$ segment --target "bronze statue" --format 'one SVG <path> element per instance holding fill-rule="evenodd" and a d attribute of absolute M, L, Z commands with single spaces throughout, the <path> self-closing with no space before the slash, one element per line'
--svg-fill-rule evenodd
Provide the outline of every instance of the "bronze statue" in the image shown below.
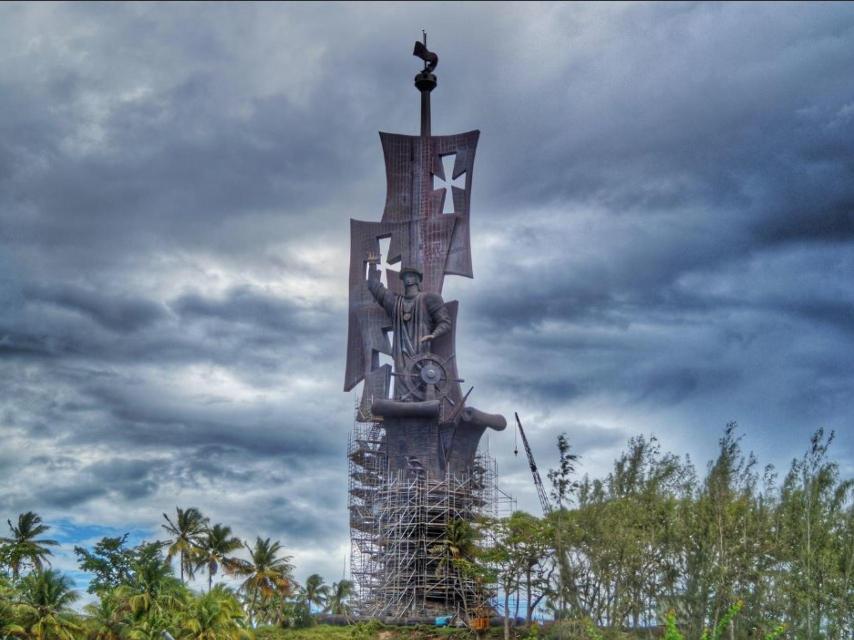
<path fill-rule="evenodd" d="M 386 311 L 392 321 L 393 342 L 392 351 L 396 371 L 399 375 L 405 372 L 410 361 L 421 353 L 429 352 L 431 341 L 448 333 L 452 327 L 452 321 L 441 295 L 433 292 L 421 292 L 422 273 L 416 267 L 405 267 L 398 273 L 404 289 L 403 295 L 388 290 L 380 281 L 380 273 L 376 266 L 378 259 L 369 261 L 369 275 L 367 285 L 369 290 L 376 300 Z"/>
<path fill-rule="evenodd" d="M 444 302 L 441 293 L 445 274 L 472 276 L 469 224 L 470 193 L 478 131 L 446 136 L 431 135 L 430 92 L 438 85 L 434 71 L 439 57 L 426 48 L 426 41 L 417 44 L 413 53 L 424 61 L 424 67 L 415 77 L 415 84 L 421 95 L 421 133 L 416 136 L 380 133 L 388 178 L 386 203 L 381 222 L 351 220 L 350 305 L 345 392 L 364 382 L 357 419 L 381 423 L 387 437 L 389 472 L 408 472 L 416 459 L 428 476 L 437 477 L 449 471 L 463 473 L 472 465 L 480 437 L 486 427 L 501 429 L 507 424 L 502 416 L 483 413 L 466 405 L 468 395 L 461 392 L 455 353 L 456 301 Z M 388 264 L 402 264 L 400 271 L 386 270 L 387 287 L 382 284 L 379 264 L 383 257 Z M 390 355 L 394 366 L 380 364 L 379 353 Z M 384 239 L 389 240 L 387 256 L 380 255 L 380 243 Z M 451 174 L 447 176 L 442 161 L 453 158 Z M 453 213 L 444 213 L 446 199 L 453 204 Z M 459 179 L 465 187 L 450 184 Z"/>
<path fill-rule="evenodd" d="M 472 276 L 469 224 L 470 191 L 478 131 L 446 136 L 431 135 L 430 93 L 436 86 L 437 55 L 427 49 L 425 40 L 415 46 L 414 54 L 425 62 L 414 80 L 421 97 L 421 132 L 416 136 L 380 133 L 387 173 L 387 197 L 381 221 L 351 220 L 348 347 L 344 391 L 363 385 L 349 449 L 351 538 L 357 563 L 350 563 L 359 586 L 363 612 L 395 618 L 465 610 L 484 601 L 488 593 L 481 583 L 463 575 L 453 563 L 444 563 L 431 551 L 447 538 L 450 522 L 473 519 L 481 509 L 488 509 L 493 489 L 488 458 L 478 454 L 479 441 L 487 428 L 504 429 L 507 421 L 500 415 L 481 412 L 467 404 L 472 387 L 463 396 L 457 371 L 455 345 L 458 302 L 442 299 L 444 275 Z M 386 269 L 384 286 L 379 265 L 382 260 L 389 265 L 401 265 L 400 270 Z M 381 363 L 381 354 L 390 356 L 392 364 Z M 388 241 L 388 249 L 381 255 L 381 241 Z M 443 162 L 451 160 L 449 176 Z"/>

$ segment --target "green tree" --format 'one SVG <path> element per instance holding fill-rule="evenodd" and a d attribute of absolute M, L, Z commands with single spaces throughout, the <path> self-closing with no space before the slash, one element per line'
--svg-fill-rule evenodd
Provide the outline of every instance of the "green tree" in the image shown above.
<path fill-rule="evenodd" d="M 6 575 L 0 572 L 0 637 L 5 638 L 8 636 L 18 636 L 25 633 L 24 628 L 18 624 L 15 607 L 13 601 L 14 591 Z"/>
<path fill-rule="evenodd" d="M 432 556 L 438 560 L 435 571 L 437 575 L 448 574 L 455 583 L 459 593 L 467 593 L 465 582 L 472 578 L 479 579 L 479 569 L 475 560 L 478 553 L 479 534 L 471 524 L 462 518 L 458 518 L 449 522 L 444 531 L 444 535 L 440 541 L 429 549 Z M 469 619 L 468 598 L 463 598 L 464 612 L 465 616 Z"/>
<path fill-rule="evenodd" d="M 134 559 L 134 551 L 125 546 L 128 534 L 117 537 L 104 537 L 96 543 L 91 551 L 81 546 L 75 546 L 74 551 L 78 558 L 78 565 L 81 570 L 95 575 L 88 585 L 87 591 L 91 593 L 102 593 L 110 590 L 127 581 L 130 577 L 131 565 Z"/>
<path fill-rule="evenodd" d="M 837 525 L 837 535 L 834 542 L 833 556 L 836 560 L 836 578 L 832 594 L 833 602 L 833 612 L 831 616 L 831 630 L 830 637 L 837 638 L 854 637 L 854 504 L 849 503 L 847 507 L 841 511 L 839 521 Z"/>
<path fill-rule="evenodd" d="M 168 632 L 174 637 L 173 632 L 175 632 L 179 624 L 179 618 L 176 611 L 152 611 L 140 619 L 134 620 L 132 624 L 125 633 L 124 636 L 128 640 L 164 640 L 164 631 Z"/>
<path fill-rule="evenodd" d="M 198 509 L 191 507 L 186 510 L 176 507 L 176 519 L 174 524 L 167 514 L 162 514 L 167 523 L 161 526 L 173 536 L 169 543 L 167 551 L 167 560 L 171 561 L 174 556 L 179 555 L 180 576 L 181 582 L 185 582 L 185 574 L 192 579 L 194 575 L 194 569 L 201 544 L 201 540 L 207 528 L 208 518 L 204 517 Z"/>
<path fill-rule="evenodd" d="M 825 435 L 821 429 L 811 437 L 810 447 L 800 460 L 794 460 L 784 481 L 779 512 L 783 543 L 783 558 L 788 568 L 784 594 L 788 603 L 788 615 L 793 633 L 808 640 L 824 637 L 824 629 L 828 638 L 850 637 L 854 632 L 852 582 L 854 540 L 852 536 L 852 511 L 851 500 L 854 483 L 851 479 L 840 481 L 838 464 L 829 459 L 828 450 L 835 434 Z"/>
<path fill-rule="evenodd" d="M 206 593 L 193 599 L 181 621 L 179 640 L 239 640 L 252 637 L 251 632 L 245 628 L 245 616 L 240 604 L 230 590 L 222 585 L 218 585 Z"/>
<path fill-rule="evenodd" d="M 557 443 L 559 455 L 559 463 L 557 468 L 549 470 L 547 476 L 552 485 L 552 498 L 557 504 L 556 519 L 557 525 L 553 530 L 556 536 L 554 545 L 558 572 L 557 609 L 562 613 L 566 607 L 567 600 L 571 602 L 578 599 L 573 591 L 573 570 L 570 564 L 568 549 L 563 538 L 563 526 L 565 508 L 569 506 L 572 495 L 578 488 L 578 483 L 573 479 L 579 459 L 578 455 L 572 452 L 570 443 L 565 433 L 558 435 Z"/>
<path fill-rule="evenodd" d="M 56 571 L 49 569 L 30 574 L 21 581 L 18 591 L 18 604 L 15 608 L 19 624 L 33 640 L 73 640 L 82 629 L 71 606 L 80 596 L 73 590 L 71 581 Z"/>
<path fill-rule="evenodd" d="M 257 538 L 253 547 L 245 545 L 250 555 L 249 561 L 241 560 L 235 567 L 235 574 L 246 577 L 241 586 L 248 599 L 250 622 L 255 623 L 261 621 L 258 614 L 273 601 L 273 597 L 278 595 L 280 599 L 290 595 L 293 583 L 292 574 L 293 567 L 290 563 L 290 556 L 279 556 L 283 548 L 278 541 L 271 542 L 270 538 L 265 539 Z M 263 617 L 274 621 L 278 614 L 271 614 L 268 609 Z"/>
<path fill-rule="evenodd" d="M 571 446 L 565 432 L 558 436 L 557 444 L 559 455 L 559 463 L 557 468 L 549 470 L 547 476 L 553 487 L 551 494 L 553 499 L 557 502 L 558 509 L 563 509 L 569 502 L 573 493 L 578 489 L 578 482 L 573 480 L 579 460 L 579 456 L 571 451 Z"/>
<path fill-rule="evenodd" d="M 173 575 L 172 566 L 162 554 L 163 542 L 144 543 L 135 549 L 129 580 L 111 592 L 121 610 L 126 616 L 126 622 L 134 629 L 138 629 L 144 634 L 160 625 L 171 623 L 174 616 L 184 608 L 190 591 Z"/>
<path fill-rule="evenodd" d="M 318 574 L 312 574 L 306 580 L 305 586 L 302 597 L 310 615 L 312 605 L 320 609 L 324 608 L 329 598 L 329 586 L 324 583 L 324 579 Z"/>
<path fill-rule="evenodd" d="M 757 487 L 756 458 L 742 451 L 735 423 L 728 423 L 719 442 L 718 456 L 709 463 L 705 479 L 697 486 L 696 494 L 679 504 L 676 530 L 682 552 L 678 558 L 678 571 L 681 577 L 681 593 L 678 599 L 672 598 L 668 605 L 675 607 L 682 623 L 692 635 L 699 635 L 708 624 L 715 628 L 734 602 L 742 598 L 761 596 L 761 585 L 757 583 L 755 567 L 768 562 L 773 550 L 766 548 L 767 523 L 756 523 L 754 519 L 761 511 L 756 509 L 761 500 Z M 737 633 L 734 625 L 730 633 Z"/>
<path fill-rule="evenodd" d="M 220 524 L 216 524 L 211 528 L 206 530 L 204 536 L 200 539 L 198 550 L 196 554 L 197 562 L 196 569 L 204 567 L 208 574 L 208 590 L 211 590 L 213 577 L 217 574 L 220 566 L 228 573 L 233 573 L 238 566 L 238 560 L 230 554 L 243 546 L 242 540 L 231 535 L 231 528 Z"/>
<path fill-rule="evenodd" d="M 587 539 L 588 544 L 598 545 L 605 559 L 605 572 L 609 577 L 606 593 L 609 605 L 606 609 L 608 623 L 613 626 L 630 624 L 636 627 L 643 622 L 652 622 L 657 615 L 655 600 L 672 590 L 677 577 L 671 560 L 678 549 L 675 539 L 676 507 L 688 472 L 674 455 L 661 453 L 657 439 L 640 436 L 631 439 L 625 452 L 615 461 L 613 470 L 606 478 L 604 487 L 608 500 L 596 506 L 608 549 L 602 549 L 601 544 Z"/>
<path fill-rule="evenodd" d="M 125 627 L 123 614 L 119 603 L 112 593 L 101 589 L 99 600 L 84 606 L 83 610 L 85 614 L 84 625 L 87 640 L 120 640 Z"/>
<path fill-rule="evenodd" d="M 444 535 L 439 543 L 432 548 L 433 555 L 439 559 L 439 568 L 444 569 L 461 560 L 472 558 L 476 552 L 477 534 L 469 522 L 461 518 L 450 521 L 444 531 Z"/>
<path fill-rule="evenodd" d="M 522 512 L 516 512 L 508 518 L 491 519 L 485 520 L 482 529 L 486 538 L 483 545 L 478 548 L 478 559 L 489 567 L 503 594 L 504 640 L 510 640 L 510 599 L 512 594 L 518 591 L 521 579 L 530 561 L 530 550 L 528 546 L 530 531 L 530 515 Z"/>
<path fill-rule="evenodd" d="M 524 581 L 525 597 L 525 610 L 526 624 L 531 627 L 534 611 L 541 601 L 549 592 L 549 582 L 553 574 L 555 565 L 551 557 L 551 543 L 554 533 L 544 520 L 523 512 L 516 512 L 511 517 L 511 527 L 514 532 L 519 555 L 523 558 L 521 577 Z"/>
<path fill-rule="evenodd" d="M 53 554 L 47 547 L 59 545 L 57 541 L 38 537 L 51 528 L 43 523 L 39 515 L 33 512 L 27 512 L 19 515 L 17 525 L 13 524 L 11 520 L 7 520 L 12 536 L 7 538 L 0 538 L 0 554 L 11 569 L 13 578 L 18 579 L 22 568 L 28 565 L 32 566 L 35 571 L 40 572 L 45 564 L 51 566 L 47 558 Z"/>
<path fill-rule="evenodd" d="M 354 595 L 354 584 L 351 580 L 342 579 L 341 581 L 333 583 L 327 602 L 326 610 L 329 614 L 350 616 L 352 613 L 352 608 L 349 603 L 349 599 Z"/>

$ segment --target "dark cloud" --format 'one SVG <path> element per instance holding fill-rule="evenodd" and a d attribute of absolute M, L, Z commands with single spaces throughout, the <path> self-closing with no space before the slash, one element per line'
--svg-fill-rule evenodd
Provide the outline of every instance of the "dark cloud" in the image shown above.
<path fill-rule="evenodd" d="M 105 495 L 107 491 L 104 487 L 85 483 L 80 478 L 75 478 L 71 486 L 52 486 L 32 494 L 27 498 L 38 504 L 59 509 L 66 511 L 74 508 L 97 497 Z"/>
<path fill-rule="evenodd" d="M 432 104 L 435 133 L 482 130 L 474 180 L 472 229 L 475 281 L 448 278 L 446 293 L 461 300 L 458 362 L 478 408 L 521 413 L 542 469 L 554 463 L 556 434 L 566 430 L 588 472 L 599 473 L 631 434 L 655 431 L 665 447 L 704 459 L 727 420 L 739 420 L 749 445 L 770 461 L 786 463 L 818 425 L 839 431 L 839 452 L 850 469 L 850 406 L 854 264 L 854 11 L 845 4 L 789 5 L 783 10 L 758 4 L 594 5 L 418 5 L 415 9 L 373 5 L 187 5 L 10 4 L 0 11 L 0 250 L 0 469 L 0 507 L 154 531 L 164 510 L 192 504 L 250 536 L 281 537 L 306 564 L 302 572 L 341 570 L 328 551 L 346 543 L 346 443 L 354 400 L 339 390 L 345 350 L 348 218 L 379 219 L 386 183 L 377 130 L 415 133 L 418 121 L 411 42 L 425 26 L 441 60 Z M 510 430 L 489 437 L 504 478 L 529 509 L 537 504 L 526 465 L 513 455 Z"/>
<path fill-rule="evenodd" d="M 308 298 L 300 300 L 287 299 L 277 296 L 263 294 L 245 287 L 237 287 L 228 291 L 222 299 L 212 299 L 198 293 L 187 293 L 172 302 L 170 306 L 183 319 L 191 321 L 195 319 L 208 320 L 215 320 L 224 324 L 248 324 L 257 331 L 272 330 L 280 340 L 289 336 L 302 339 L 314 337 L 318 339 L 326 327 L 331 310 Z"/>
<path fill-rule="evenodd" d="M 146 327 L 165 317 L 167 312 L 161 305 L 148 300 L 123 297 L 109 297 L 100 292 L 71 285 L 58 286 L 54 285 L 34 288 L 24 293 L 30 300 L 43 302 L 86 315 L 104 327 L 122 333 L 135 331 Z"/>

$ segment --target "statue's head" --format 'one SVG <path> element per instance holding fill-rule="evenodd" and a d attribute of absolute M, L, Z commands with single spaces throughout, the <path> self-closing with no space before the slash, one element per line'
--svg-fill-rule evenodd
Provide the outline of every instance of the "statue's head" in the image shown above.
<path fill-rule="evenodd" d="M 402 281 L 405 288 L 415 285 L 420 289 L 420 284 L 423 278 L 422 272 L 418 269 L 414 267 L 403 267 L 400 272 L 400 278 Z"/>

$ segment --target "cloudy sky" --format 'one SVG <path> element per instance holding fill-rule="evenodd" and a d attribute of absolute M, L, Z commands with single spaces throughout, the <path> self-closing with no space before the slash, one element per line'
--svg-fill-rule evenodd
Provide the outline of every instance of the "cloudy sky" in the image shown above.
<path fill-rule="evenodd" d="M 727 421 L 738 421 L 745 447 L 784 469 L 818 427 L 837 430 L 834 454 L 846 475 L 854 474 L 851 395 L 854 372 L 854 6 L 842 4 L 453 4 L 347 5 L 201 4 L 2 4 L 0 14 L 0 517 L 34 509 L 67 545 L 58 565 L 71 569 L 70 544 L 130 530 L 134 540 L 159 536 L 160 512 L 193 505 L 248 538 L 258 534 L 281 539 L 296 561 L 298 578 L 319 571 L 329 580 L 340 578 L 348 548 L 345 450 L 355 396 L 343 393 L 349 217 L 378 221 L 386 194 L 378 130 L 416 134 L 419 102 L 411 79 L 420 66 L 410 50 L 424 27 L 440 59 L 433 109 L 434 134 L 481 129 L 472 198 L 474 280 L 447 278 L 445 295 L 461 300 L 458 361 L 477 407 L 524 417 L 541 468 L 555 464 L 555 436 L 564 430 L 583 459 L 582 471 L 601 476 L 632 434 L 656 434 L 665 448 L 706 464 Z M 509 430 L 488 440 L 506 487 L 531 511 L 538 509 L 530 478 Z"/>

